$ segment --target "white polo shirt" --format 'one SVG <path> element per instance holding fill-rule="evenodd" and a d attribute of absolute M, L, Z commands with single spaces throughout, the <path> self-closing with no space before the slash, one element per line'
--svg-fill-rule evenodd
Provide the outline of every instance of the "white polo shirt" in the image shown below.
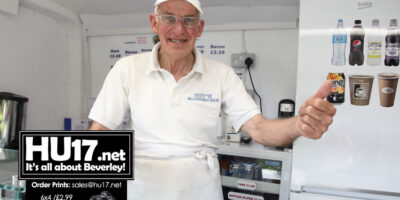
<path fill-rule="evenodd" d="M 135 156 L 162 157 L 170 157 L 176 154 L 180 154 L 201 148 L 217 148 L 217 125 L 220 112 L 224 113 L 237 131 L 249 119 L 260 112 L 257 106 L 246 91 L 242 82 L 234 72 L 232 68 L 222 63 L 205 58 L 195 49 L 195 63 L 191 72 L 176 82 L 172 74 L 160 67 L 158 60 L 158 50 L 161 44 L 156 44 L 151 52 L 133 55 L 122 58 L 117 62 L 109 73 L 88 117 L 110 129 L 116 129 L 122 122 L 124 116 L 128 111 L 131 118 L 131 127 L 135 132 Z"/>

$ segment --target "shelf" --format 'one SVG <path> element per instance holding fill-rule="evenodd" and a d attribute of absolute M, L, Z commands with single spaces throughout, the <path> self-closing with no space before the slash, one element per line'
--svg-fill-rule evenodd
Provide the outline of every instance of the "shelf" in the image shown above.
<path fill-rule="evenodd" d="M 267 182 L 258 181 L 245 179 L 242 179 L 234 177 L 225 176 L 221 176 L 221 181 L 223 186 L 227 186 L 240 189 L 241 188 L 238 188 L 236 184 L 238 180 L 245 182 L 250 182 L 255 184 L 256 186 L 255 190 L 248 190 L 251 191 L 255 191 L 274 194 L 279 194 L 280 192 L 280 184 L 271 183 Z"/>
<path fill-rule="evenodd" d="M 249 157 L 263 159 L 275 160 L 286 161 L 287 159 L 291 159 L 292 151 L 291 149 L 286 149 L 264 146 L 256 142 L 252 142 L 249 144 L 238 143 L 232 142 L 225 142 L 225 141 L 221 139 L 218 146 L 217 153 L 219 154 L 236 156 Z"/>

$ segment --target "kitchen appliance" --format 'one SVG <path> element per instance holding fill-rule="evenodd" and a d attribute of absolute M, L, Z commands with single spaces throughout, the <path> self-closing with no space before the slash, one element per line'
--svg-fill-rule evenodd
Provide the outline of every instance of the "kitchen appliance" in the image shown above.
<path fill-rule="evenodd" d="M 11 93 L 4 92 L 0 92 L 0 148 L 13 149 L 18 149 L 19 137 L 19 131 L 23 130 L 25 129 L 26 109 L 28 98 L 26 97 Z"/>
<path fill-rule="evenodd" d="M 385 38 L 391 19 L 400 19 L 399 11 L 400 1 L 396 0 L 300 0 L 299 43 L 298 52 L 296 102 L 302 103 L 314 95 L 325 80 L 329 73 L 345 73 L 348 87 L 345 88 L 344 102 L 340 104 L 335 104 L 336 112 L 332 124 L 322 138 L 317 140 L 300 137 L 293 143 L 293 155 L 290 200 L 344 200 L 383 200 L 400 199 L 400 144 L 400 131 L 399 116 L 400 98 L 395 98 L 393 107 L 385 107 L 380 105 L 378 74 L 383 73 L 398 73 L 398 68 L 385 66 L 381 59 L 380 65 L 370 66 L 365 62 L 360 66 L 352 66 L 348 62 L 343 66 L 331 65 L 331 59 L 333 50 L 332 39 L 339 19 L 343 19 L 343 26 L 349 39 L 355 20 L 362 20 L 366 36 L 376 32 L 373 21 L 378 19 L 380 23 L 380 29 L 378 37 Z M 374 81 L 351 84 L 349 76 L 359 75 L 372 77 Z M 345 52 L 347 59 L 350 53 L 350 45 L 360 46 L 365 41 L 365 49 L 369 39 L 359 40 L 352 43 L 348 40 Z M 351 98 L 369 98 L 368 104 L 358 105 L 351 104 Z M 371 87 L 370 93 L 355 92 L 351 94 L 351 87 L 367 88 Z M 395 93 L 394 89 L 388 87 L 385 91 Z M 364 60 L 368 56 L 365 51 Z"/>
<path fill-rule="evenodd" d="M 286 118 L 293 117 L 295 113 L 295 102 L 293 100 L 289 99 L 284 99 L 280 101 L 279 104 L 278 118 Z"/>

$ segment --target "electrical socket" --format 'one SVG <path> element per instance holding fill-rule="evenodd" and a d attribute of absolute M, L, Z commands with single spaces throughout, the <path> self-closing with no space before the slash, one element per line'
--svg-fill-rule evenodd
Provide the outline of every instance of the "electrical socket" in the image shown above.
<path fill-rule="evenodd" d="M 250 57 L 253 61 L 253 64 L 250 66 L 254 66 L 255 60 L 255 54 L 253 53 L 235 53 L 231 55 L 231 66 L 234 67 L 247 67 L 245 63 L 246 58 Z"/>

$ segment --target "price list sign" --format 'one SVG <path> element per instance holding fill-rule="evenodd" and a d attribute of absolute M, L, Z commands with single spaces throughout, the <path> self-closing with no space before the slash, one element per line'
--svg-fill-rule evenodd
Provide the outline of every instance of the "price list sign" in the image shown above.
<path fill-rule="evenodd" d="M 26 199 L 56 200 L 89 199 L 126 199 L 126 190 L 127 180 L 134 180 L 133 153 L 134 136 L 133 131 L 20 131 L 20 138 L 19 165 L 19 179 L 27 180 L 26 185 Z"/>

